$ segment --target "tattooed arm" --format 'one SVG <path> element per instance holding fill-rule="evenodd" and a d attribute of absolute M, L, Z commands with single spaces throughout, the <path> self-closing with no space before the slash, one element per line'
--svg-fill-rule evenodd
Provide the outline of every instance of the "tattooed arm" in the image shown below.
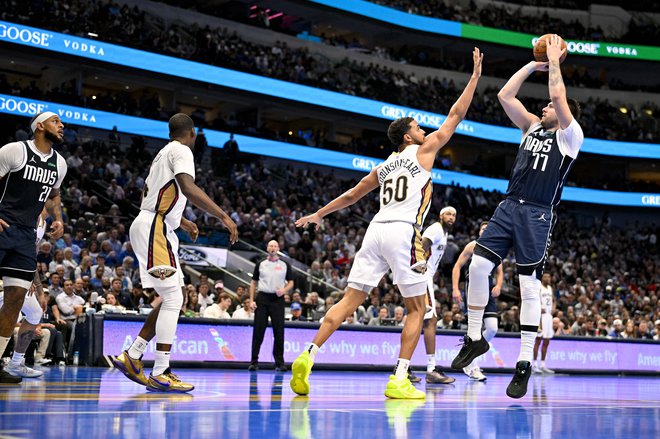
<path fill-rule="evenodd" d="M 559 59 L 563 53 L 560 40 L 557 35 L 553 35 L 547 43 L 547 54 L 549 62 L 549 94 L 559 122 L 561 129 L 567 129 L 573 120 L 568 104 L 566 94 L 566 89 L 562 78 Z"/>

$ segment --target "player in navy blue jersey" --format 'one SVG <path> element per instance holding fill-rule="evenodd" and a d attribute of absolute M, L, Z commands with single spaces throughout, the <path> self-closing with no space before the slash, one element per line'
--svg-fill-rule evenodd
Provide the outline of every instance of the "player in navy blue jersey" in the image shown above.
<path fill-rule="evenodd" d="M 512 122 L 522 130 L 523 135 L 513 167 L 505 199 L 497 208 L 482 236 L 478 239 L 469 273 L 468 300 L 468 330 L 462 349 L 452 363 L 453 368 L 461 369 L 471 363 L 473 359 L 488 351 L 490 344 L 481 335 L 483 313 L 489 297 L 488 277 L 494 267 L 499 265 L 510 249 L 514 249 L 520 282 L 521 298 L 521 347 L 514 376 L 507 389 L 507 395 L 513 398 L 520 398 L 526 394 L 533 355 L 533 348 L 541 316 L 540 294 L 541 278 L 553 227 L 556 221 L 556 210 L 566 178 L 583 142 L 584 135 L 577 121 L 580 110 L 577 101 L 567 99 L 565 87 L 561 75 L 559 58 L 562 54 L 559 36 L 553 35 L 547 45 L 548 62 L 530 62 L 513 75 L 498 94 L 499 101 Z M 548 71 L 550 102 L 542 111 L 541 118 L 529 112 L 516 96 L 525 79 L 535 71 Z"/>
<path fill-rule="evenodd" d="M 0 310 L 0 352 L 4 352 L 15 326 L 27 292 L 35 276 L 36 266 L 36 234 L 37 220 L 45 205 L 49 214 L 54 220 L 51 227 L 50 238 L 60 238 L 63 233 L 61 202 L 59 189 L 68 169 L 64 158 L 52 148 L 54 143 L 62 143 L 64 126 L 56 113 L 45 112 L 36 115 L 31 122 L 31 128 L 34 134 L 33 139 L 23 142 L 10 143 L 0 148 L 0 272 L 3 280 L 4 302 Z M 21 379 L 0 369 L 0 383 L 19 383 Z"/>

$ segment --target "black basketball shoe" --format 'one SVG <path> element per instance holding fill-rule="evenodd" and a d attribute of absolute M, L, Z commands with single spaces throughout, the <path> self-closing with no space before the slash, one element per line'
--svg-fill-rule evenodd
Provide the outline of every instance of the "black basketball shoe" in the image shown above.
<path fill-rule="evenodd" d="M 458 354 L 452 362 L 451 368 L 460 370 L 469 365 L 474 359 L 487 352 L 491 346 L 489 344 L 483 337 L 475 342 L 465 334 L 463 341 L 463 346 Z"/>
<path fill-rule="evenodd" d="M 527 392 L 528 381 L 532 373 L 531 363 L 527 361 L 518 361 L 516 367 L 515 373 L 506 391 L 507 396 L 518 399 L 523 397 Z"/>
<path fill-rule="evenodd" d="M 17 384 L 22 382 L 22 378 L 19 376 L 14 376 L 3 370 L 1 366 L 0 367 L 0 383 L 3 384 Z"/>

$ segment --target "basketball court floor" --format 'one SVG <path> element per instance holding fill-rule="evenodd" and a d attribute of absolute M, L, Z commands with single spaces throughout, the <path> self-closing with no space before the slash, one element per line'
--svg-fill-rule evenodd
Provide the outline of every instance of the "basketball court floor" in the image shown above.
<path fill-rule="evenodd" d="M 26 380 L 20 385 L 0 385 L 0 438 L 240 438 L 358 438 L 365 439 L 388 438 L 570 438 L 660 438 L 660 377 L 570 376 L 532 376 L 527 396 L 520 400 L 507 398 L 504 392 L 511 376 L 490 374 L 487 383 L 469 382 L 465 376 L 456 374 L 457 381 L 451 385 L 420 386 L 428 391 L 426 401 L 387 400 L 382 394 L 389 374 L 380 372 L 315 371 L 311 376 L 312 393 L 308 397 L 295 396 L 288 387 L 289 373 L 207 369 L 176 370 L 180 376 L 197 385 L 191 394 L 163 394 L 147 392 L 115 370 L 83 367 L 47 368 L 42 379 Z"/>

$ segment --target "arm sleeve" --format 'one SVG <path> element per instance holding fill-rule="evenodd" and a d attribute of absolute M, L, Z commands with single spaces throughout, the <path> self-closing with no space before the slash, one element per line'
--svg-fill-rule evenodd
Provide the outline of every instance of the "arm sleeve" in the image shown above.
<path fill-rule="evenodd" d="M 58 154 L 58 159 L 57 163 L 58 167 L 58 179 L 54 186 L 52 186 L 56 189 L 59 189 L 66 175 L 68 168 L 67 164 L 63 157 L 62 156 Z"/>
<path fill-rule="evenodd" d="M 584 140 L 584 135 L 582 129 L 578 123 L 574 118 L 570 125 L 566 129 L 557 131 L 557 136 L 559 149 L 563 154 L 575 159 L 577 156 Z"/>
<path fill-rule="evenodd" d="M 252 280 L 257 281 L 259 280 L 259 276 L 261 261 L 255 265 Z"/>
<path fill-rule="evenodd" d="M 170 150 L 169 155 L 170 165 L 175 175 L 182 173 L 190 175 L 195 179 L 195 172 L 194 157 L 191 149 L 184 145 L 178 145 Z"/>
<path fill-rule="evenodd" d="M 0 150 L 0 178 L 3 177 L 12 171 L 20 168 L 23 162 L 25 154 L 23 144 L 19 142 L 15 142 L 4 145 Z"/>
<path fill-rule="evenodd" d="M 286 262 L 285 261 L 286 269 L 286 275 L 285 279 L 286 281 L 290 281 L 294 280 L 294 277 L 292 268 L 290 264 Z"/>

